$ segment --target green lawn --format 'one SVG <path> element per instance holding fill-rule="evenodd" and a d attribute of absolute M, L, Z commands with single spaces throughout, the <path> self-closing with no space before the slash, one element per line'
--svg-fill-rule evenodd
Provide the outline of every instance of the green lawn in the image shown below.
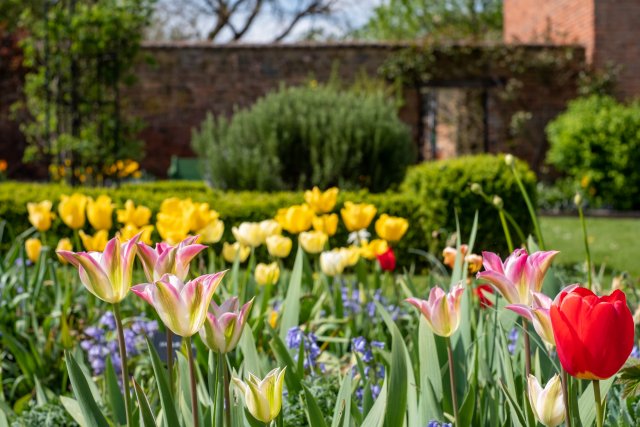
<path fill-rule="evenodd" d="M 612 272 L 627 271 L 634 277 L 640 277 L 640 219 L 596 218 L 586 218 L 593 263 L 599 268 L 603 261 Z M 582 232 L 578 216 L 574 218 L 564 217 L 541 217 L 541 225 L 546 243 L 548 248 L 562 251 L 556 259 L 558 263 L 572 263 L 585 262 L 585 251 Z"/>

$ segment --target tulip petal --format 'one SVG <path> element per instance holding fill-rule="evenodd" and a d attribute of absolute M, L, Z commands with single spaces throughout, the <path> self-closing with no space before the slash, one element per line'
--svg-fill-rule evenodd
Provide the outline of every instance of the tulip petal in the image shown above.
<path fill-rule="evenodd" d="M 516 304 L 521 302 L 519 294 L 513 283 L 505 276 L 495 271 L 484 271 L 477 274 L 477 278 L 493 285 L 509 303 Z"/>

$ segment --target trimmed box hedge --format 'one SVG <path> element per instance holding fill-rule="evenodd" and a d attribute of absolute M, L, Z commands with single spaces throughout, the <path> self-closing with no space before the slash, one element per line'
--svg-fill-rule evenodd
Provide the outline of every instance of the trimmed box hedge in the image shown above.
<path fill-rule="evenodd" d="M 526 232 L 533 230 L 525 206 L 512 174 L 505 165 L 502 157 L 483 155 L 426 163 L 409 168 L 406 178 L 399 191 L 373 194 L 365 191 L 355 192 L 341 191 L 335 210 L 337 214 L 345 201 L 368 202 L 377 206 L 379 215 L 383 213 L 407 218 L 410 223 L 409 230 L 397 247 L 401 265 L 409 265 L 414 261 L 422 265 L 422 259 L 408 252 L 410 248 L 439 252 L 444 246 L 447 235 L 456 230 L 454 209 L 458 210 L 464 242 L 469 237 L 474 213 L 478 209 L 480 217 L 476 248 L 506 252 L 506 244 L 496 210 L 479 195 L 471 192 L 470 183 L 479 183 L 489 195 L 497 194 L 503 198 L 505 207 Z M 120 208 L 128 198 L 153 210 L 152 224 L 162 201 L 169 197 L 189 198 L 198 202 L 208 202 L 212 208 L 218 211 L 225 224 L 224 240 L 233 240 L 231 227 L 243 221 L 257 221 L 273 217 L 279 208 L 303 202 L 303 192 L 225 192 L 214 190 L 199 182 L 183 181 L 166 181 L 151 183 L 127 184 L 117 188 L 73 188 L 58 184 L 39 184 L 10 182 L 0 184 L 0 218 L 5 219 L 15 232 L 20 232 L 30 227 L 26 204 L 47 199 L 53 201 L 55 211 L 61 195 L 76 191 L 95 198 L 101 194 L 108 194 Z M 529 192 L 534 198 L 535 176 L 524 164 L 519 162 L 518 169 Z M 57 218 L 48 234 L 48 239 L 70 236 L 72 232 Z M 345 245 L 348 233 L 340 220 L 338 232 L 332 239 L 332 245 Z M 93 232 L 88 223 L 84 226 L 87 232 Z M 373 223 L 369 231 L 374 232 Z"/>

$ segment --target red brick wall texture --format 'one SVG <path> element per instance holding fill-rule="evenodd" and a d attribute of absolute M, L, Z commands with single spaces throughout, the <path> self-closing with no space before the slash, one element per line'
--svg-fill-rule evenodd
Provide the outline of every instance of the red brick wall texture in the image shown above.
<path fill-rule="evenodd" d="M 616 64 L 622 67 L 618 82 L 618 95 L 623 98 L 637 98 L 640 94 L 640 0 L 504 0 L 504 40 L 508 43 L 523 43 L 542 42 L 559 44 L 576 43 L 584 46 L 588 61 L 596 68 L 602 68 L 609 64 Z"/>

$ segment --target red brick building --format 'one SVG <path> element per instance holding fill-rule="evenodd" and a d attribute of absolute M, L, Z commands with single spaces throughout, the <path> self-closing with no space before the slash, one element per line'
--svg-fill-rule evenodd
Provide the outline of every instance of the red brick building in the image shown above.
<path fill-rule="evenodd" d="M 506 43 L 528 43 L 539 42 L 559 44 L 576 43 L 585 47 L 587 61 L 597 69 L 601 69 L 609 64 L 621 66 L 617 88 L 619 95 L 625 99 L 640 97 L 640 0 L 504 0 L 504 39 Z"/>

